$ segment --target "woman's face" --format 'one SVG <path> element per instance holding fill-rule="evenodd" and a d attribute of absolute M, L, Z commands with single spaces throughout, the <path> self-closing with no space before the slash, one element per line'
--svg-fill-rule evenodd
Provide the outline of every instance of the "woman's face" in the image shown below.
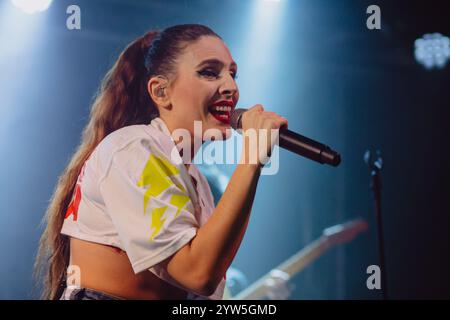
<path fill-rule="evenodd" d="M 194 134 L 194 121 L 202 121 L 202 136 L 206 129 L 216 128 L 222 132 L 221 140 L 229 137 L 229 121 L 230 111 L 234 109 L 239 97 L 238 87 L 235 81 L 237 66 L 233 60 L 230 52 L 222 40 L 213 36 L 203 36 L 193 43 L 189 43 L 177 59 L 176 74 L 170 85 L 170 100 L 171 108 L 166 114 L 165 121 L 171 131 L 180 128 L 189 129 L 193 138 Z"/>

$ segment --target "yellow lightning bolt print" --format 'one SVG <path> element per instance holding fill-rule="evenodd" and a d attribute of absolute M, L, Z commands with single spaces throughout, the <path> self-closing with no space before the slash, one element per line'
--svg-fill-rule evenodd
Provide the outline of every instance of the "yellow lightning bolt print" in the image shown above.
<path fill-rule="evenodd" d="M 164 213 L 167 208 L 167 206 L 163 206 L 165 207 L 157 208 L 153 209 L 152 212 L 152 225 L 153 231 L 151 235 L 151 241 L 159 231 L 164 223 L 166 219 L 163 219 L 162 217 Z"/>
<path fill-rule="evenodd" d="M 181 210 L 190 199 L 188 196 L 184 195 L 174 195 L 176 194 L 172 195 L 170 202 L 170 204 L 174 205 L 178 209 L 175 216 L 176 218 Z"/>
<path fill-rule="evenodd" d="M 143 171 L 140 179 L 137 184 L 140 187 L 148 187 L 144 195 L 144 214 L 146 213 L 148 204 L 151 198 L 152 197 L 156 197 L 175 184 L 184 194 L 186 192 L 185 188 L 178 183 L 174 183 L 170 177 L 179 174 L 179 169 L 167 160 L 150 154 L 150 156 Z M 155 237 L 161 229 L 167 218 L 162 218 L 168 206 L 164 206 L 159 208 L 154 208 L 151 213 L 152 217 L 151 228 L 152 232 L 151 239 Z M 189 197 L 183 194 L 175 194 L 172 195 L 169 203 L 176 207 L 178 209 L 175 216 L 175 218 L 190 199 Z"/>

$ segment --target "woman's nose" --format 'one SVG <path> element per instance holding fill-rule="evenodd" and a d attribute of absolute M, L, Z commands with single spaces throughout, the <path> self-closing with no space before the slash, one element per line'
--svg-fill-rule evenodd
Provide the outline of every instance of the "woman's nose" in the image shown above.
<path fill-rule="evenodd" d="M 222 95 L 231 95 L 231 96 L 235 95 L 238 91 L 238 89 L 235 81 L 230 75 L 224 82 L 219 89 L 219 93 Z"/>

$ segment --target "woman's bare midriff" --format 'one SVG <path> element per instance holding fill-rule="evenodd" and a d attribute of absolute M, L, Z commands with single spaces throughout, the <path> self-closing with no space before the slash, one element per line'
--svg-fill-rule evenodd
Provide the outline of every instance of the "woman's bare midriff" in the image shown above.
<path fill-rule="evenodd" d="M 162 280 L 149 271 L 144 271 L 137 274 L 134 273 L 126 253 L 119 248 L 86 241 L 74 238 L 71 238 L 70 245 L 70 264 L 80 267 L 80 273 L 81 287 L 84 287 L 105 292 L 126 299 L 185 299 L 188 293 Z"/>

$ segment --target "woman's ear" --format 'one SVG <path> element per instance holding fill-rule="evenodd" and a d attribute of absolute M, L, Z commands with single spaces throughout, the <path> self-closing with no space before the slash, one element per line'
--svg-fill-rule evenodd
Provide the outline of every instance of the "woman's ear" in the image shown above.
<path fill-rule="evenodd" d="M 162 76 L 155 76 L 150 78 L 147 85 L 147 89 L 150 96 L 152 100 L 153 100 L 157 107 L 169 109 L 171 105 L 170 103 L 169 88 L 169 82 L 166 77 Z"/>

